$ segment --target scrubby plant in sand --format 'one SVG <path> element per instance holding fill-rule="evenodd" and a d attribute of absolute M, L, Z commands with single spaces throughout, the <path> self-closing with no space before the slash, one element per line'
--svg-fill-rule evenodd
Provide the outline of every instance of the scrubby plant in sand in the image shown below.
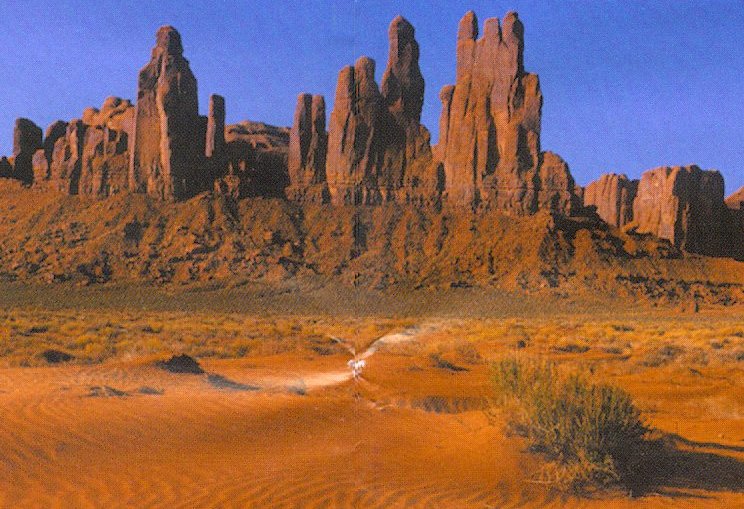
<path fill-rule="evenodd" d="M 512 425 L 519 434 L 527 438 L 533 451 L 543 454 L 549 460 L 541 471 L 539 480 L 565 490 L 587 492 L 604 488 L 621 487 L 632 491 L 637 482 L 640 464 L 647 450 L 646 437 L 650 430 L 643 422 L 639 410 L 625 391 L 617 387 L 593 383 L 580 374 L 570 373 L 549 362 L 510 357 L 494 364 L 493 379 L 499 398 L 513 416 Z"/>

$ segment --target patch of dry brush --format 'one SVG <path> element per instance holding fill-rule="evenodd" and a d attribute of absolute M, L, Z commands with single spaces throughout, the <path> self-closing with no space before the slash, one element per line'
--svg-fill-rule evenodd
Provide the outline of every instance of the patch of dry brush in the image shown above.
<path fill-rule="evenodd" d="M 568 373 L 549 362 L 531 361 L 510 357 L 494 365 L 494 382 L 501 399 L 512 411 L 514 429 L 529 440 L 532 450 L 543 454 L 549 461 L 541 473 L 541 480 L 564 489 L 581 492 L 615 486 L 620 486 L 632 490 L 637 483 L 636 475 L 647 451 L 646 437 L 650 430 L 641 418 L 641 414 L 628 393 L 618 387 L 594 383 L 575 373 Z"/>

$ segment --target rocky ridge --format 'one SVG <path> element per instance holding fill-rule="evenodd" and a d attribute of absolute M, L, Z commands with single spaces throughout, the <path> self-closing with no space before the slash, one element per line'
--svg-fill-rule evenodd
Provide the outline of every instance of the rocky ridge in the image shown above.
<path fill-rule="evenodd" d="M 694 164 L 689 166 L 663 167 L 645 171 L 639 181 L 631 181 L 624 175 L 608 174 L 589 184 L 584 190 L 584 205 L 595 207 L 600 217 L 612 226 L 635 230 L 640 233 L 648 233 L 669 241 L 677 247 L 689 252 L 715 256 L 744 257 L 744 230 L 737 211 L 729 208 L 724 200 L 724 181 L 721 174 L 714 170 L 703 170 Z"/>
<path fill-rule="evenodd" d="M 325 97 L 304 93 L 298 96 L 291 128 L 246 121 L 226 126 L 226 99 L 212 94 L 207 115 L 199 115 L 197 85 L 177 30 L 169 26 L 159 28 L 149 62 L 139 71 L 137 103 L 110 96 L 100 108 L 87 108 L 78 119 L 54 122 L 44 132 L 27 118 L 16 121 L 13 156 L 0 159 L 0 176 L 17 180 L 32 191 L 9 185 L 6 194 L 34 192 L 51 208 L 47 193 L 78 196 L 61 201 L 70 209 L 43 220 L 47 211 L 28 211 L 47 229 L 33 233 L 41 239 L 7 239 L 0 244 L 5 276 L 58 281 L 80 278 L 94 282 L 131 278 L 168 283 L 243 277 L 251 279 L 309 275 L 340 278 L 352 284 L 463 285 L 497 284 L 513 288 L 612 287 L 612 280 L 574 266 L 578 254 L 616 272 L 623 264 L 612 257 L 637 261 L 648 272 L 626 273 L 628 286 L 652 278 L 667 280 L 667 260 L 685 259 L 684 252 L 744 258 L 744 219 L 737 210 L 736 195 L 724 202 L 722 175 L 693 166 L 660 168 L 646 172 L 638 182 L 621 175 L 607 175 L 583 189 L 575 183 L 567 163 L 557 154 L 543 150 L 540 143 L 542 95 L 538 76 L 524 70 L 524 26 L 516 13 L 486 20 L 481 35 L 476 14 L 470 11 L 461 19 L 456 40 L 456 82 L 441 89 L 440 141 L 432 148 L 428 130 L 420 123 L 425 85 L 414 28 L 403 16 L 395 17 L 388 29 L 389 56 L 378 86 L 375 61 L 365 55 L 339 72 L 334 104 L 327 123 Z M 120 233 L 83 220 L 81 213 L 104 213 L 113 207 L 131 211 Z M 112 244 L 100 245 L 89 238 L 92 231 Z M 504 263 L 520 257 L 518 274 Z M 513 238 L 516 233 L 535 236 L 531 241 Z M 689 270 L 702 282 L 706 271 Z M 173 212 L 159 203 L 179 203 Z M 186 227 L 195 221 L 198 233 Z"/>

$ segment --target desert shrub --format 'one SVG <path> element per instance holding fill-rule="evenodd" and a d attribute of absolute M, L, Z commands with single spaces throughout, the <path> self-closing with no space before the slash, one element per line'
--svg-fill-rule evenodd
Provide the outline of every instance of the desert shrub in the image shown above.
<path fill-rule="evenodd" d="M 630 489 L 635 482 L 634 476 L 645 450 L 644 438 L 649 430 L 641 420 L 640 413 L 629 395 L 618 387 L 593 383 L 580 375 L 566 373 L 551 363 L 508 358 L 494 365 L 493 378 L 498 395 L 503 404 L 511 406 L 514 429 L 530 441 L 531 449 L 544 455 L 549 461 L 543 471 L 544 480 L 562 488 L 580 492 L 614 486 L 623 486 Z"/>
<path fill-rule="evenodd" d="M 463 341 L 456 344 L 455 350 L 459 356 L 468 364 L 475 365 L 483 363 L 483 358 L 481 355 L 472 343 Z"/>
<path fill-rule="evenodd" d="M 678 357 L 684 351 L 681 347 L 674 345 L 664 345 L 648 353 L 640 362 L 643 366 L 650 367 L 659 367 L 668 364 Z"/>
<path fill-rule="evenodd" d="M 588 345 L 571 342 L 567 342 L 553 347 L 552 346 L 552 350 L 559 353 L 586 353 L 590 348 Z"/>

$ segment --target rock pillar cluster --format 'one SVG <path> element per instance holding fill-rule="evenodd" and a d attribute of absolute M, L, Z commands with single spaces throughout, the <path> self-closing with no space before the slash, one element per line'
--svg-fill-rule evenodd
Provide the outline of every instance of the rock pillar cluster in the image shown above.
<path fill-rule="evenodd" d="M 299 94 L 297 101 L 293 125 L 290 132 L 288 162 L 289 177 L 291 184 L 287 191 L 287 196 L 290 200 L 319 203 L 328 203 L 330 199 L 326 176 L 326 157 L 328 141 L 328 135 L 326 131 L 326 115 L 324 96 L 307 94 Z"/>
<path fill-rule="evenodd" d="M 519 214 L 530 214 L 547 207 L 555 212 L 572 213 L 579 200 L 574 191 L 573 181 L 567 166 L 554 155 L 541 154 L 540 141 L 542 97 L 538 76 L 526 72 L 523 64 L 524 28 L 516 13 L 510 12 L 502 20 L 491 18 L 486 20 L 480 38 L 476 13 L 468 12 L 460 22 L 457 38 L 456 83 L 443 88 L 441 92 L 440 140 L 436 152 L 443 163 L 445 178 L 445 197 L 450 203 L 472 206 L 483 204 L 491 208 Z"/>
<path fill-rule="evenodd" d="M 391 23 L 389 29 L 389 56 L 380 87 L 375 80 L 376 63 L 369 57 L 360 57 L 354 65 L 346 67 L 339 73 L 333 110 L 331 114 L 325 148 L 323 97 L 304 94 L 299 97 L 290 138 L 289 172 L 290 176 L 289 197 L 300 201 L 328 201 L 337 205 L 372 205 L 390 201 L 407 202 L 436 201 L 438 192 L 436 167 L 433 163 L 429 133 L 420 123 L 424 89 L 424 80 L 419 67 L 419 49 L 413 26 L 399 15 Z"/>

